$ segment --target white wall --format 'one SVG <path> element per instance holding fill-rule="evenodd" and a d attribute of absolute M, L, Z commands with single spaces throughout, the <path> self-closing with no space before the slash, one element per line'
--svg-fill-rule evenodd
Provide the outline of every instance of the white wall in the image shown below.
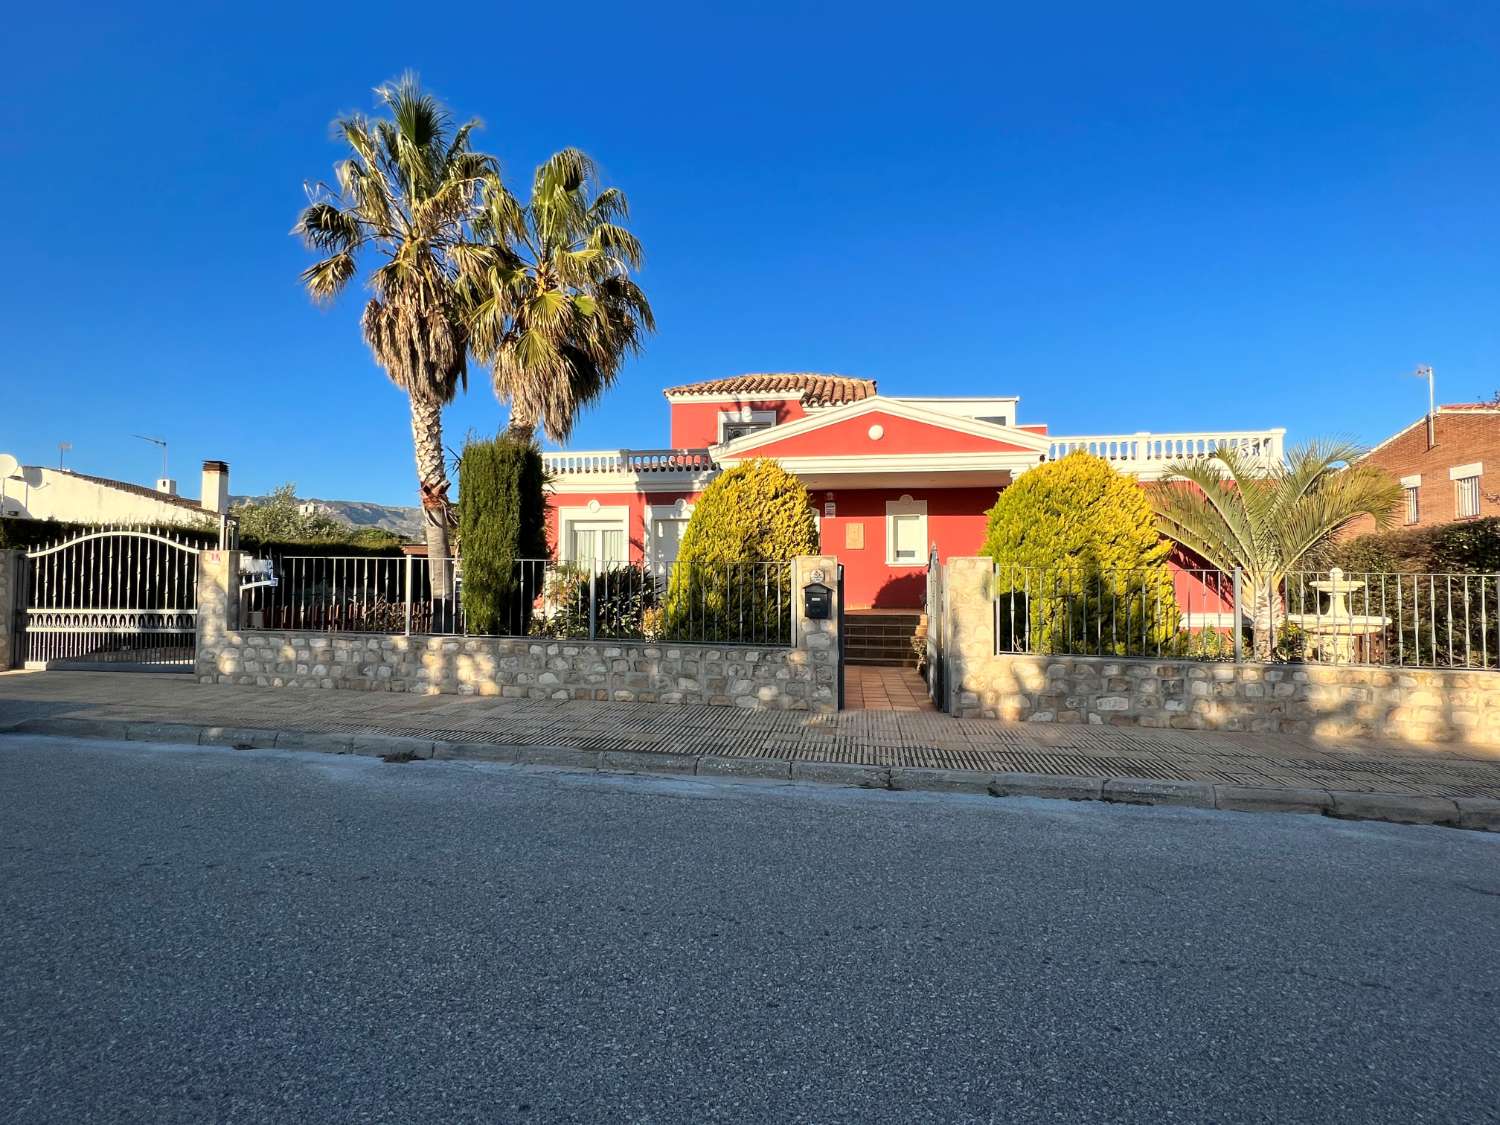
<path fill-rule="evenodd" d="M 107 487 L 60 470 L 29 466 L 17 469 L 9 479 L 0 478 L 0 515 L 88 524 L 146 524 L 195 527 L 208 525 L 213 519 L 211 515 L 168 502 Z"/>

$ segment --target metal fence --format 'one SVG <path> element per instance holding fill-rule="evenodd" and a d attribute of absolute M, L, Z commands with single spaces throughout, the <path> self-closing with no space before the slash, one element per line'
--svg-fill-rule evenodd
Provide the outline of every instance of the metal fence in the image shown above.
<path fill-rule="evenodd" d="M 631 564 L 576 564 L 545 559 L 516 560 L 508 574 L 467 574 L 463 559 L 449 559 L 453 595 L 442 599 L 433 594 L 431 561 L 422 557 L 284 556 L 268 560 L 247 560 L 241 586 L 241 624 L 250 629 L 594 639 L 648 640 L 778 646 L 791 644 L 792 600 L 790 562 L 744 562 L 715 565 L 678 563 L 662 574 Z"/>
<path fill-rule="evenodd" d="M 1223 660 L 1256 660 L 1459 669 L 1500 669 L 1500 574 L 1298 571 L 1259 590 L 1239 572 L 1208 569 L 1102 571 L 1079 568 L 996 568 L 994 618 L 996 652 Z"/>

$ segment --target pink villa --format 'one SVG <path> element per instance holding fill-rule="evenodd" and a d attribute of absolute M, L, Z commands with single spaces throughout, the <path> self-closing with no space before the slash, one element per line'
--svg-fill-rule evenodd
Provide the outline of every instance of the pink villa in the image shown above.
<path fill-rule="evenodd" d="M 845 571 L 845 603 L 852 610 L 917 612 L 922 605 L 929 552 L 935 548 L 941 559 L 978 554 L 990 509 L 999 491 L 1028 469 L 1079 448 L 1098 454 L 1144 482 L 1159 479 L 1165 465 L 1229 444 L 1280 461 L 1284 429 L 1054 437 L 1046 424 L 1020 422 L 1017 397 L 922 397 L 881 395 L 873 380 L 809 373 L 744 374 L 668 388 L 670 448 L 548 452 L 543 456 L 552 480 L 551 530 L 560 560 L 599 564 L 635 563 L 661 575 L 670 566 L 696 499 L 718 473 L 754 457 L 773 458 L 807 484 L 819 521 L 822 549 L 839 557 Z"/>

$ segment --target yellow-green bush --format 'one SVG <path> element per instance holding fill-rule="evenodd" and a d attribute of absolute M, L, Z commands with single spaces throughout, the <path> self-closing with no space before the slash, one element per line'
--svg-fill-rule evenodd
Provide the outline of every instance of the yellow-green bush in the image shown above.
<path fill-rule="evenodd" d="M 996 561 L 1002 647 L 1045 652 L 1090 652 L 1119 655 L 1153 653 L 1175 635 L 1179 619 L 1167 557 L 1172 545 L 1158 534 L 1151 506 L 1136 481 L 1115 471 L 1106 460 L 1080 451 L 1026 472 L 1002 493 L 988 515 L 988 528 L 982 552 Z"/>
<path fill-rule="evenodd" d="M 791 592 L 788 573 L 782 568 L 754 565 L 781 562 L 817 551 L 816 520 L 806 488 L 773 460 L 755 459 L 722 474 L 702 493 L 685 530 L 664 603 L 664 634 L 682 639 L 785 640 L 784 622 L 790 621 Z"/>

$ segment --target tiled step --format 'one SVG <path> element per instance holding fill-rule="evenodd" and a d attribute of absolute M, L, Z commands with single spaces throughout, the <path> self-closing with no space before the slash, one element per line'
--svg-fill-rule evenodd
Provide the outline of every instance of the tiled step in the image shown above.
<path fill-rule="evenodd" d="M 917 657 L 913 647 L 914 639 L 926 636 L 927 615 L 919 613 L 885 613 L 853 611 L 846 613 L 843 623 L 844 660 L 846 664 L 858 666 L 893 667 L 916 667 Z"/>

